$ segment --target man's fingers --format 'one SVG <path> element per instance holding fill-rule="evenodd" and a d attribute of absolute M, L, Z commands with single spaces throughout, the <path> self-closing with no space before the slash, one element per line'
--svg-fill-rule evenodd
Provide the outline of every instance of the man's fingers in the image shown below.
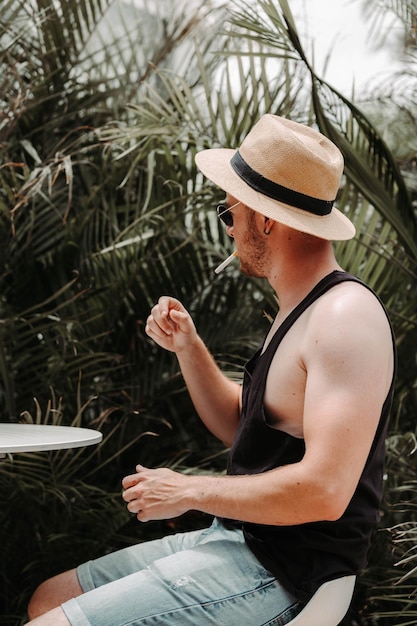
<path fill-rule="evenodd" d="M 180 330 L 186 331 L 190 325 L 192 326 L 191 318 L 187 313 L 179 311 L 173 308 L 169 313 L 170 318 L 174 324 L 180 328 Z"/>
<path fill-rule="evenodd" d="M 134 475 L 129 475 L 123 478 L 122 483 L 122 485 L 124 489 L 128 489 L 133 486 L 137 484 L 139 480 L 138 479 L 138 475 L 136 474 L 132 474 Z"/>

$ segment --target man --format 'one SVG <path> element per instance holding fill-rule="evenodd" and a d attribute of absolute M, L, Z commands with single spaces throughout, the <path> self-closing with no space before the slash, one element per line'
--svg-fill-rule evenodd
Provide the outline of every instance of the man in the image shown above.
<path fill-rule="evenodd" d="M 226 192 L 225 205 L 218 210 L 236 247 L 243 273 L 267 279 L 276 292 L 280 309 L 262 346 L 247 365 L 242 387 L 223 375 L 197 333 L 191 317 L 180 302 L 168 296 L 161 297 L 147 321 L 146 332 L 163 348 L 175 352 L 196 410 L 210 431 L 231 448 L 226 476 L 183 475 L 165 468 L 150 469 L 137 465 L 136 473 L 122 480 L 128 509 L 141 521 L 173 518 L 193 508 L 215 516 L 211 528 L 146 543 L 109 555 L 45 582 L 34 595 L 28 610 L 36 625 L 124 626 L 128 624 L 237 625 L 285 624 L 291 620 L 324 581 L 359 572 L 365 563 L 371 531 L 377 521 L 382 488 L 384 439 L 393 388 L 395 349 L 390 325 L 381 303 L 367 287 L 338 267 L 330 241 L 354 237 L 353 224 L 333 206 L 344 167 L 338 148 L 314 129 L 268 114 L 253 127 L 238 151 L 225 149 L 206 150 L 197 155 L 197 164 L 204 174 Z"/>

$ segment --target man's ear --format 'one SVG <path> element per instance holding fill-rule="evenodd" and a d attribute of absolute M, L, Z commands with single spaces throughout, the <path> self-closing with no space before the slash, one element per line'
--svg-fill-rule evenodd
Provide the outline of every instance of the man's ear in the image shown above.
<path fill-rule="evenodd" d="M 267 236 L 269 236 L 274 224 L 274 220 L 270 219 L 272 218 L 264 217 L 264 228 L 263 233 Z"/>

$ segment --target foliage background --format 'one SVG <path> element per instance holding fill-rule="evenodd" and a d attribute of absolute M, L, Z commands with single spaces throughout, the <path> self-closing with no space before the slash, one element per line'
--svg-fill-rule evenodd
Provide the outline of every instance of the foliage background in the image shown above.
<path fill-rule="evenodd" d="M 216 278 L 212 270 L 230 251 L 230 244 L 211 207 L 222 198 L 195 170 L 194 153 L 205 146 L 237 146 L 256 120 L 267 111 L 315 125 L 342 148 L 347 168 L 337 205 L 357 223 L 358 235 L 353 241 L 336 244 L 340 264 L 372 285 L 388 308 L 395 328 L 400 358 L 396 397 L 387 449 L 386 498 L 381 526 L 376 533 L 367 570 L 360 579 L 346 624 L 414 624 L 417 620 L 415 601 L 416 329 L 416 76 L 415 7 L 411 1 L 366 3 L 374 19 L 395 14 L 404 26 L 405 71 L 357 102 L 350 101 L 314 72 L 286 0 L 237 1 L 223 6 L 205 2 L 143 1 L 135 5 L 121 0 L 3 0 L 0 18 L 0 420 L 86 425 L 104 431 L 104 443 L 95 449 L 16 455 L 0 463 L 0 623 L 9 626 L 24 623 L 26 604 L 34 588 L 44 578 L 103 552 L 179 529 L 208 523 L 206 518 L 192 513 L 170 523 L 139 525 L 126 512 L 120 498 L 120 480 L 138 461 L 149 466 L 167 465 L 185 471 L 223 471 L 226 452 L 197 421 L 174 358 L 149 342 L 143 330 L 150 306 L 164 292 L 182 299 L 193 315 L 200 332 L 226 374 L 239 380 L 244 362 L 260 339 L 277 307 L 274 295 L 262 281 L 243 279 L 233 266 Z"/>

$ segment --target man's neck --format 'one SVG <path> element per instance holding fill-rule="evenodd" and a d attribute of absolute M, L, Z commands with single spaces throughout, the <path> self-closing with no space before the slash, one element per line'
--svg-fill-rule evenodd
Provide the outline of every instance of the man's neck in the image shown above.
<path fill-rule="evenodd" d="M 320 280 L 333 271 L 342 269 L 335 259 L 331 242 L 319 242 L 314 246 L 310 246 L 308 250 L 293 248 L 289 254 L 277 254 L 268 277 L 270 283 L 277 295 L 279 303 L 279 317 L 282 321 L 304 298 Z"/>

